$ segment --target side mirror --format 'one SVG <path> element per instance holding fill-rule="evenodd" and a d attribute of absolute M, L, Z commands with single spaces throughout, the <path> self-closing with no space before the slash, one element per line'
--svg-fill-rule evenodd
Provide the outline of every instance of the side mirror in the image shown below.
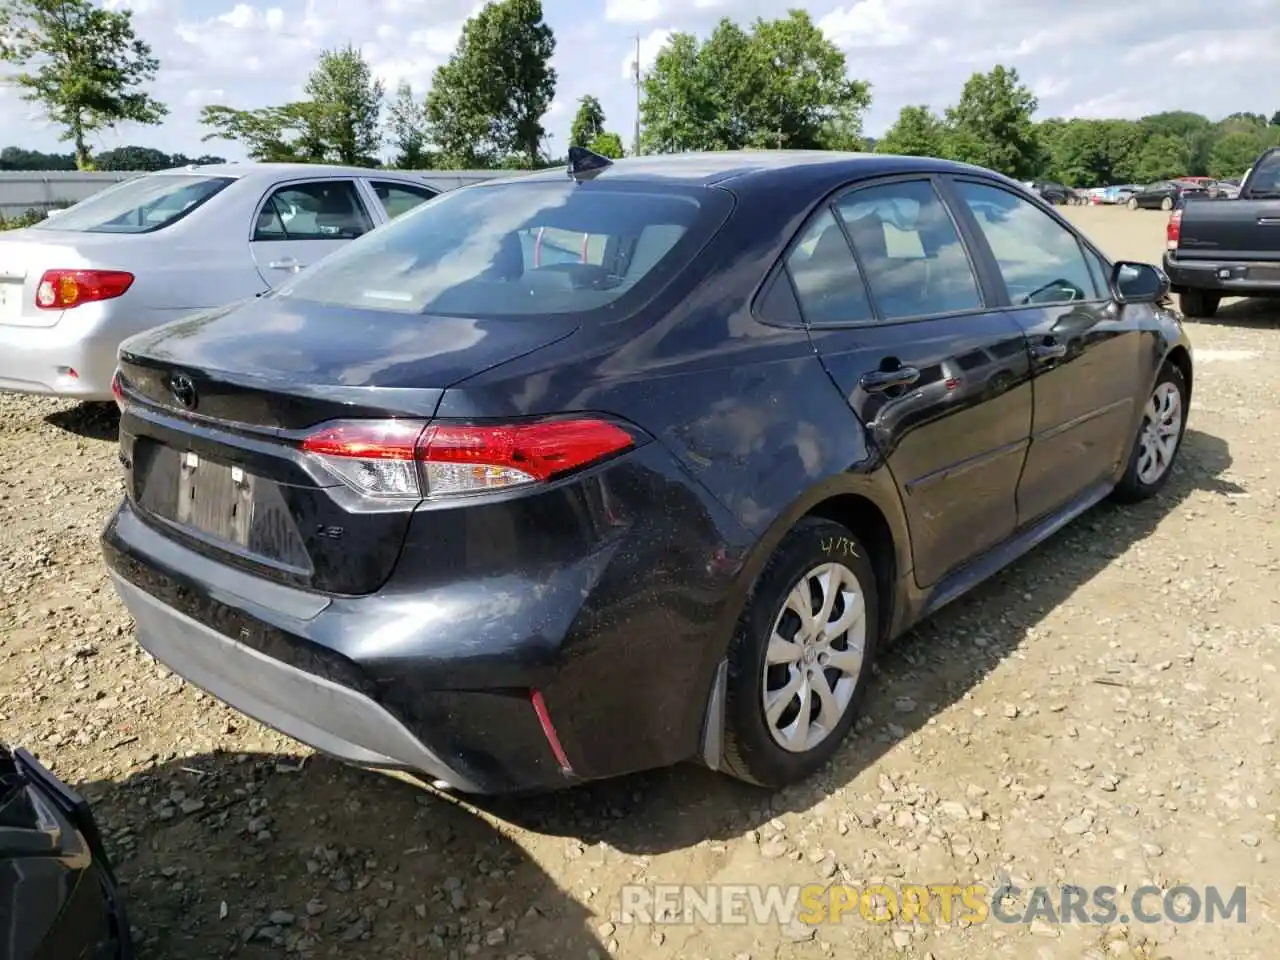
<path fill-rule="evenodd" d="M 1160 301 L 1167 297 L 1170 291 L 1170 281 L 1163 271 L 1149 263 L 1123 261 L 1115 263 L 1111 279 L 1112 288 L 1118 301 L 1122 303 L 1152 303 Z"/>

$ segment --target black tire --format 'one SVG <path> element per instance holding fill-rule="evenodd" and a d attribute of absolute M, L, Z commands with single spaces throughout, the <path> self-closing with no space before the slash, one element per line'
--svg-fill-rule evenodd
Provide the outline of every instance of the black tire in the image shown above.
<path fill-rule="evenodd" d="M 1120 502 L 1133 503 L 1147 499 L 1157 494 L 1167 483 L 1173 472 L 1185 433 L 1188 409 L 1188 392 L 1185 378 L 1180 368 L 1171 363 L 1165 363 L 1152 389 L 1153 397 L 1165 384 L 1171 384 L 1176 388 L 1179 399 L 1180 421 L 1178 428 L 1176 444 L 1164 470 L 1159 476 L 1148 482 L 1139 477 L 1139 466 L 1143 453 L 1143 435 L 1148 429 L 1149 421 L 1145 413 L 1134 441 L 1129 463 L 1125 472 L 1113 493 L 1113 497 Z M 1144 410 L 1148 401 L 1144 399 Z"/>
<path fill-rule="evenodd" d="M 1138 200 L 1134 197 L 1130 197 L 1127 202 L 1127 206 L 1129 210 L 1138 210 Z"/>
<path fill-rule="evenodd" d="M 1162 199 L 1160 207 L 1162 211 L 1169 211 L 1173 209 L 1174 201 L 1168 197 Z"/>
<path fill-rule="evenodd" d="M 741 617 L 729 653 L 722 769 L 728 774 L 749 783 L 774 788 L 804 780 L 825 765 L 837 751 L 855 721 L 871 673 L 880 624 L 875 575 L 864 545 L 844 526 L 819 518 L 805 518 L 782 540 L 757 580 Z M 862 659 L 845 713 L 817 745 L 801 752 L 784 748 L 772 737 L 764 706 L 766 656 L 775 624 L 784 613 L 788 595 L 811 571 L 825 563 L 840 563 L 855 577 L 865 603 L 865 640 Z"/>
<path fill-rule="evenodd" d="M 1188 290 L 1179 294 L 1179 305 L 1182 313 L 1187 317 L 1209 319 L 1215 316 L 1221 301 L 1221 295 L 1202 290 Z"/>

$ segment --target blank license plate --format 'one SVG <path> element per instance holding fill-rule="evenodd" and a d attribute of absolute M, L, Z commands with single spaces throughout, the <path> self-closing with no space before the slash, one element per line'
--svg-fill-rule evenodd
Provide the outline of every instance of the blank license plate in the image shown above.
<path fill-rule="evenodd" d="M 0 321 L 21 317 L 22 306 L 23 286 L 21 281 L 0 280 Z"/>
<path fill-rule="evenodd" d="M 201 460 L 196 453 L 182 454 L 177 502 L 177 522 L 219 539 L 244 547 L 248 546 L 254 506 L 254 477 L 240 468 Z"/>

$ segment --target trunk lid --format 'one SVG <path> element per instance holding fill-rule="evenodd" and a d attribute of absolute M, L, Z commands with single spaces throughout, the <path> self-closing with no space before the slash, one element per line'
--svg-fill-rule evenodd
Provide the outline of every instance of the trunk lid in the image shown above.
<path fill-rule="evenodd" d="M 1178 241 L 1177 258 L 1187 260 L 1260 261 L 1280 261 L 1280 200 L 1219 199 L 1193 201 L 1184 206 Z"/>
<path fill-rule="evenodd" d="M 360 594 L 375 591 L 392 571 L 417 500 L 376 501 L 361 495 L 299 446 L 310 429 L 332 420 L 407 418 L 421 423 L 431 419 L 445 390 L 459 381 L 568 337 L 578 326 L 573 319 L 478 320 L 340 309 L 267 297 L 172 323 L 130 338 L 121 348 L 120 373 L 125 400 L 121 423 L 121 452 L 128 498 L 145 519 L 192 548 L 282 581 L 329 593 Z"/>
<path fill-rule="evenodd" d="M 53 327 L 62 319 L 64 311 L 39 309 L 35 305 L 37 287 L 45 271 L 53 269 L 129 269 L 121 260 L 121 253 L 136 246 L 140 240 L 145 244 L 149 238 L 27 228 L 0 232 L 0 324 L 31 327 Z"/>

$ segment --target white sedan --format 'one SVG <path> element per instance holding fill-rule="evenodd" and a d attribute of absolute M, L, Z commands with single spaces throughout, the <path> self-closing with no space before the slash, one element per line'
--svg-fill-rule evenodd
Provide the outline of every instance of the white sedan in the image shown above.
<path fill-rule="evenodd" d="M 219 307 L 266 292 L 305 266 L 447 189 L 484 176 L 444 174 L 437 180 L 402 172 L 301 164 L 228 164 L 178 168 L 141 176 L 116 184 L 30 228 L 0 233 L 0 391 L 57 395 L 84 400 L 110 400 L 118 345 L 132 335 L 201 310 Z"/>

